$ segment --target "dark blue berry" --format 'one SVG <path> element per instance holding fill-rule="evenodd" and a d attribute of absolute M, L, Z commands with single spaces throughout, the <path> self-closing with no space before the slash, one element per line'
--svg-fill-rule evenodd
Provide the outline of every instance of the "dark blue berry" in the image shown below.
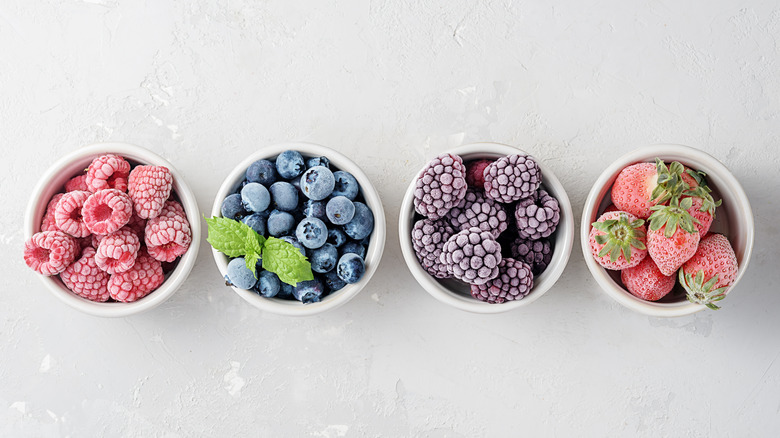
<path fill-rule="evenodd" d="M 246 213 L 243 206 L 242 199 L 240 194 L 231 194 L 226 197 L 223 202 L 221 208 L 221 212 L 223 217 L 230 219 L 235 219 L 237 220 L 244 216 Z"/>
<path fill-rule="evenodd" d="M 311 168 L 317 166 L 323 166 L 327 168 L 329 168 L 329 166 L 330 162 L 328 158 L 323 156 L 319 156 L 321 157 L 313 157 L 306 160 L 306 164 L 307 168 Z"/>
<path fill-rule="evenodd" d="M 358 194 L 360 186 L 354 176 L 348 172 L 344 171 L 337 171 L 333 173 L 335 181 L 334 189 L 331 196 L 344 196 L 353 201 L 354 201 Z"/>
<path fill-rule="evenodd" d="M 321 281 L 317 279 L 299 282 L 293 290 L 293 295 L 296 300 L 300 301 L 304 304 L 319 302 L 324 292 L 324 287 Z"/>
<path fill-rule="evenodd" d="M 280 288 L 278 293 L 276 297 L 278 298 L 289 299 L 293 299 L 293 295 L 294 287 L 286 283 L 280 281 Z"/>
<path fill-rule="evenodd" d="M 344 232 L 351 238 L 357 240 L 363 239 L 369 236 L 373 230 L 374 226 L 374 219 L 373 214 L 369 208 L 364 204 L 360 202 L 354 202 L 355 209 L 355 213 L 353 218 L 350 222 L 343 226 Z"/>
<path fill-rule="evenodd" d="M 257 280 L 254 273 L 246 267 L 246 263 L 244 257 L 240 257 L 231 260 L 228 265 L 227 272 L 228 279 L 232 285 L 241 289 L 249 290 L 256 284 Z"/>
<path fill-rule="evenodd" d="M 261 184 L 252 182 L 248 184 L 241 189 L 241 196 L 243 205 L 245 210 L 256 213 L 264 211 L 270 206 L 271 196 L 267 188 Z"/>
<path fill-rule="evenodd" d="M 281 177 L 288 180 L 301 175 L 305 171 L 306 167 L 302 155 L 296 151 L 288 150 L 279 155 L 276 160 L 276 170 Z"/>
<path fill-rule="evenodd" d="M 253 289 L 255 291 L 262 296 L 269 298 L 276 296 L 279 292 L 281 287 L 280 281 L 278 277 L 275 273 L 265 270 L 259 270 L 258 280 Z"/>
<path fill-rule="evenodd" d="M 322 279 L 325 285 L 331 293 L 339 290 L 345 287 L 347 283 L 340 278 L 336 269 L 334 269 L 322 275 Z"/>
<path fill-rule="evenodd" d="M 353 202 L 344 196 L 336 196 L 329 200 L 326 206 L 326 214 L 329 221 L 335 225 L 345 225 L 353 219 L 355 212 L 355 207 Z"/>
<path fill-rule="evenodd" d="M 360 243 L 355 241 L 349 241 L 340 247 L 339 249 L 342 256 L 350 253 L 355 254 L 361 257 L 361 258 L 365 258 L 366 254 L 366 247 Z"/>
<path fill-rule="evenodd" d="M 336 228 L 331 228 L 333 229 L 329 229 L 327 242 L 333 245 L 338 248 L 342 246 L 343 244 L 347 242 L 348 238 L 344 232 L 340 229 Z"/>
<path fill-rule="evenodd" d="M 321 273 L 325 273 L 331 271 L 336 265 L 338 258 L 338 249 L 333 245 L 326 242 L 323 246 L 312 251 L 310 259 L 311 268 L 314 272 Z"/>
<path fill-rule="evenodd" d="M 326 205 L 325 201 L 318 201 L 307 199 L 303 204 L 303 213 L 304 217 L 315 217 L 321 220 L 325 221 L 327 217 L 326 210 Z"/>
<path fill-rule="evenodd" d="M 365 265 L 362 257 L 350 253 L 342 256 L 339 260 L 336 269 L 340 279 L 349 284 L 357 283 L 361 279 L 365 272 Z"/>
<path fill-rule="evenodd" d="M 305 196 L 314 200 L 322 200 L 328 197 L 333 191 L 335 184 L 334 174 L 327 168 L 323 166 L 315 166 L 305 171 L 301 177 L 300 187 Z"/>
<path fill-rule="evenodd" d="M 312 218 L 305 218 L 297 225 L 295 234 L 298 239 L 306 248 L 315 249 L 321 247 L 327 241 L 328 233 L 327 227 L 323 221 L 319 219 L 311 217 Z"/>
<path fill-rule="evenodd" d="M 284 240 L 292 245 L 300 251 L 302 255 L 306 256 L 306 249 L 300 242 L 296 237 L 289 235 L 287 236 L 281 237 L 280 240 Z"/>
<path fill-rule="evenodd" d="M 268 160 L 258 160 L 250 165 L 246 172 L 246 177 L 249 182 L 254 182 L 269 186 L 277 181 L 278 176 L 274 164 Z"/>
<path fill-rule="evenodd" d="M 293 217 L 290 213 L 276 210 L 273 210 L 267 220 L 267 231 L 270 236 L 278 237 L 287 235 L 291 233 L 295 225 L 295 221 Z"/>
<path fill-rule="evenodd" d="M 291 184 L 287 182 L 275 182 L 269 189 L 270 193 L 273 199 L 273 203 L 275 208 L 282 211 L 286 211 L 290 212 L 296 209 L 298 205 L 298 190 Z"/>
<path fill-rule="evenodd" d="M 241 223 L 242 222 L 247 225 L 260 235 L 265 236 L 267 231 L 266 226 L 266 216 L 261 214 L 255 213 L 254 214 L 248 215 L 241 219 Z"/>

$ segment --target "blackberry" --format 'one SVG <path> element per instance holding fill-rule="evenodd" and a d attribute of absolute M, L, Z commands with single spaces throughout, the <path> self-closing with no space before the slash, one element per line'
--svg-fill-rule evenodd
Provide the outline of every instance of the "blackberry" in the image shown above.
<path fill-rule="evenodd" d="M 498 266 L 502 259 L 500 246 L 490 232 L 481 230 L 477 228 L 469 228 L 451 236 L 443 246 L 440 260 L 447 265 L 455 278 L 471 284 L 482 284 L 496 277 L 499 273 Z"/>
<path fill-rule="evenodd" d="M 477 189 L 469 188 L 463 200 L 455 207 L 451 209 L 447 216 L 448 220 L 454 229 L 459 230 L 464 230 L 473 227 L 477 227 L 484 231 L 490 231 L 496 239 L 507 227 L 507 215 L 502 205 L 489 198 L 486 197 L 481 189 Z"/>
<path fill-rule="evenodd" d="M 416 222 L 412 231 L 412 243 L 418 260 L 423 269 L 431 275 L 437 278 L 447 278 L 452 277 L 451 271 L 448 269 L 447 264 L 442 262 L 440 259 L 441 252 L 444 245 L 450 237 L 454 234 L 454 230 L 443 220 L 436 221 L 428 219 L 423 219 Z"/>
<path fill-rule="evenodd" d="M 417 179 L 414 194 L 414 206 L 416 211 L 430 219 L 438 219 L 443 217 L 465 197 L 467 188 L 465 177 L 465 167 L 460 156 L 449 154 L 443 154 L 433 159 L 422 171 Z"/>
<path fill-rule="evenodd" d="M 546 239 L 534 240 L 529 240 L 521 238 L 516 238 L 511 245 L 511 258 L 522 261 L 531 266 L 532 272 L 535 277 L 545 271 L 551 260 L 552 256 L 552 246 L 550 240 Z"/>
<path fill-rule="evenodd" d="M 515 216 L 518 235 L 522 238 L 536 240 L 550 236 L 556 229 L 560 219 L 560 210 L 558 202 L 555 198 L 551 196 L 543 189 L 539 189 L 535 194 L 518 202 L 515 207 Z"/>
<path fill-rule="evenodd" d="M 530 293 L 533 283 L 533 275 L 531 271 L 531 267 L 527 264 L 511 258 L 506 258 L 501 261 L 498 266 L 499 273 L 497 277 L 483 284 L 471 286 L 471 293 L 474 298 L 490 303 L 502 303 L 507 301 L 520 300 Z"/>
<path fill-rule="evenodd" d="M 499 202 L 510 203 L 527 197 L 535 193 L 541 183 L 542 177 L 541 172 L 535 160 L 531 156 L 515 154 L 500 158 L 484 169 L 484 187 L 487 196 Z"/>

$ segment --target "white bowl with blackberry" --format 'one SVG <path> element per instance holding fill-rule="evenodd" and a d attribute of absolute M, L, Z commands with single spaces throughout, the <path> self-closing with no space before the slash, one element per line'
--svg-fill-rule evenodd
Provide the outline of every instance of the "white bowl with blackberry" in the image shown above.
<path fill-rule="evenodd" d="M 227 284 L 242 298 L 259 309 L 282 315 L 302 316 L 316 314 L 338 307 L 353 298 L 365 287 L 376 270 L 382 255 L 386 236 L 386 227 L 383 208 L 378 194 L 368 178 L 354 162 L 330 148 L 310 143 L 283 143 L 262 148 L 239 163 L 227 177 L 217 193 L 209 220 L 209 240 L 216 263 Z"/>
<path fill-rule="evenodd" d="M 573 245 L 574 225 L 570 202 L 562 185 L 551 171 L 524 151 L 511 146 L 495 143 L 473 143 L 447 151 L 424 166 L 409 186 L 402 202 L 399 220 L 399 230 L 402 253 L 410 271 L 421 286 L 436 299 L 459 309 L 477 313 L 500 313 L 530 304 L 551 288 L 564 270 Z"/>

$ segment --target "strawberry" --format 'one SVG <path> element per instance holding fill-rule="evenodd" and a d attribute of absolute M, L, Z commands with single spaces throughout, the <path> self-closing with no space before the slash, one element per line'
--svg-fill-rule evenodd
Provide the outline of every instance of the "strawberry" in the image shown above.
<path fill-rule="evenodd" d="M 649 301 L 656 301 L 667 295 L 673 288 L 676 282 L 676 276 L 665 276 L 658 268 L 656 264 L 651 257 L 647 257 L 636 266 L 621 271 L 621 278 L 624 285 L 628 291 L 639 298 Z"/>
<path fill-rule="evenodd" d="M 692 205 L 692 198 L 684 198 L 681 202 L 676 196 L 668 206 L 659 205 L 652 207 L 653 213 L 650 218 L 649 229 L 647 235 L 647 244 L 648 252 L 664 275 L 673 275 L 678 268 L 695 254 L 700 238 L 699 234 L 694 225 L 694 219 L 688 211 Z"/>
<path fill-rule="evenodd" d="M 651 207 L 664 203 L 691 187 L 695 182 L 691 175 L 683 176 L 685 169 L 683 165 L 678 162 L 673 162 L 668 168 L 661 159 L 656 158 L 656 163 L 639 163 L 628 166 L 621 171 L 613 184 L 611 194 L 614 205 L 619 209 L 630 213 L 641 219 L 646 219 L 652 214 Z"/>
<path fill-rule="evenodd" d="M 632 214 L 623 211 L 607 212 L 599 217 L 597 221 L 593 223 L 589 236 L 589 241 L 592 255 L 597 262 L 606 269 L 619 270 L 635 266 L 641 262 L 647 255 L 644 220 L 638 218 Z"/>
<path fill-rule="evenodd" d="M 728 288 L 734 283 L 738 272 L 738 263 L 732 247 L 727 239 L 722 234 L 712 234 L 701 241 L 694 256 L 684 263 L 678 274 L 680 282 L 687 292 L 687 299 L 693 303 L 702 304 L 714 310 L 720 309 L 714 303 L 723 299 L 728 292 Z"/>
<path fill-rule="evenodd" d="M 703 238 L 707 233 L 714 219 L 716 207 L 721 205 L 721 200 L 715 202 L 711 194 L 711 190 L 706 183 L 704 172 L 695 172 L 688 170 L 683 175 L 694 180 L 689 189 L 684 192 L 682 196 L 689 196 L 693 198 L 693 206 L 687 211 L 692 215 L 695 220 L 695 226 Z"/>

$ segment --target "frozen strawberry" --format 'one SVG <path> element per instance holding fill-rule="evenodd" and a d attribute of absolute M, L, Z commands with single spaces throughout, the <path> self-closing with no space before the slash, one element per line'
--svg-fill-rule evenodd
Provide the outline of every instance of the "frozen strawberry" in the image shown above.
<path fill-rule="evenodd" d="M 684 263 L 678 274 L 681 285 L 686 289 L 688 300 L 694 303 L 703 304 L 714 310 L 720 309 L 715 303 L 725 298 L 729 288 L 735 281 L 738 273 L 738 263 L 733 249 L 727 238 L 720 234 L 711 234 L 701 241 L 694 256 Z"/>
<path fill-rule="evenodd" d="M 656 158 L 656 163 L 639 163 L 628 166 L 619 173 L 612 187 L 611 195 L 613 203 L 619 210 L 628 212 L 642 219 L 646 219 L 652 214 L 651 207 L 665 203 L 673 197 L 678 197 L 686 190 L 690 188 L 690 183 L 684 181 L 693 181 L 689 175 L 683 176 L 685 169 L 683 165 L 678 162 L 673 162 L 668 168 L 661 159 Z"/>
<path fill-rule="evenodd" d="M 686 198 L 681 201 L 674 197 L 669 206 L 652 206 L 653 213 L 650 217 L 649 228 L 647 235 L 647 243 L 648 253 L 653 259 L 661 272 L 665 275 L 673 275 L 678 268 L 695 254 L 700 240 L 700 236 L 693 222 L 693 218 L 687 210 L 692 207 L 692 198 Z"/>
<path fill-rule="evenodd" d="M 108 292 L 107 286 L 110 275 L 99 268 L 95 261 L 95 249 L 88 247 L 84 251 L 80 259 L 69 266 L 59 275 L 66 287 L 78 295 L 89 300 L 99 302 L 104 302 L 108 300 L 110 296 Z"/>
<path fill-rule="evenodd" d="M 173 178 L 169 169 L 163 166 L 156 166 L 144 165 L 135 167 L 130 174 L 128 188 L 130 196 L 134 204 L 134 209 L 137 215 L 144 219 L 150 219 L 159 215 L 166 201 L 170 195 L 173 182 Z"/>
<path fill-rule="evenodd" d="M 630 293 L 639 298 L 649 301 L 656 301 L 667 295 L 674 287 L 676 280 L 674 275 L 669 276 L 663 275 L 651 257 L 645 257 L 638 265 L 621 271 L 621 280 Z"/>
<path fill-rule="evenodd" d="M 592 223 L 592 227 L 589 236 L 589 241 L 591 252 L 595 260 L 604 268 L 614 270 L 620 270 L 636 266 L 647 256 L 646 239 L 646 228 L 643 220 L 627 212 L 618 211 L 605 213 Z"/>

